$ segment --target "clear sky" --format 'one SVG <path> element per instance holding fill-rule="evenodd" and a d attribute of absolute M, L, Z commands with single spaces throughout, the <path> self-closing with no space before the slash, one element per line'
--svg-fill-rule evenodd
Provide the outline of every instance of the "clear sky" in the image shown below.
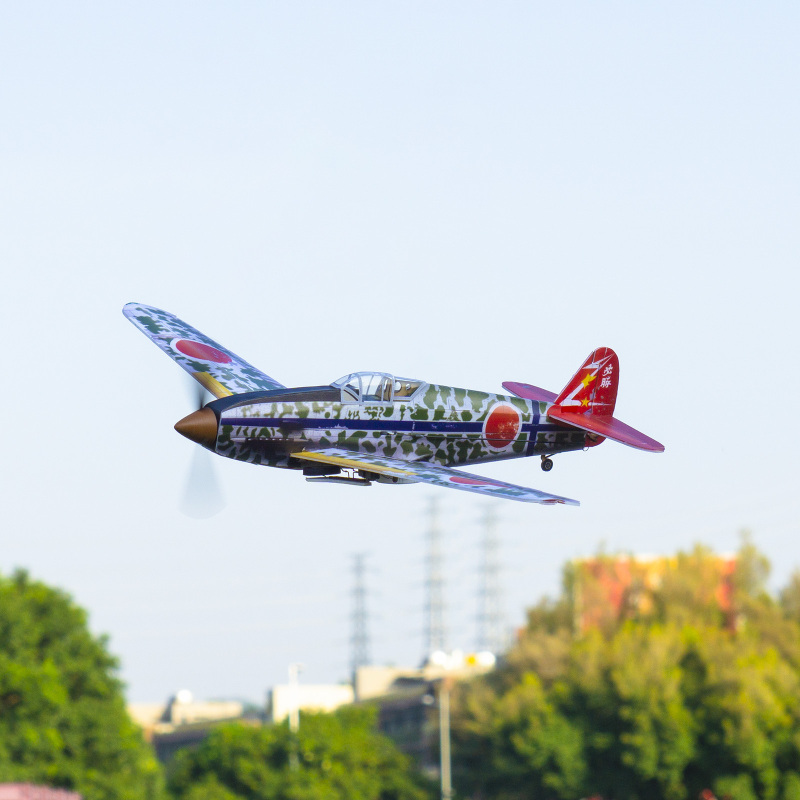
<path fill-rule="evenodd" d="M 355 369 L 374 369 L 488 391 L 513 379 L 559 390 L 594 346 L 612 346 L 622 361 L 617 416 L 667 445 L 662 456 L 613 445 L 561 456 L 547 476 L 533 459 L 485 466 L 485 474 L 582 500 L 581 509 L 498 502 L 509 621 L 521 625 L 524 607 L 558 588 L 562 563 L 598 549 L 667 554 L 698 541 L 733 551 L 745 526 L 773 563 L 773 586 L 780 586 L 800 561 L 798 302 L 800 241 L 800 6 L 791 2 L 553 3 L 25 2 L 0 9 L 0 260 L 4 355 L 1 571 L 25 566 L 34 576 L 63 587 L 90 611 L 92 630 L 109 634 L 132 700 L 161 700 L 184 686 L 200 697 L 239 696 L 260 700 L 269 685 L 285 680 L 288 662 L 304 662 L 306 682 L 347 678 L 352 552 L 369 551 L 372 651 L 377 661 L 415 664 L 422 654 L 425 511 L 434 490 L 419 486 L 359 488 L 309 485 L 297 474 L 215 459 L 229 505 L 213 520 L 193 521 L 178 510 L 194 446 L 171 429 L 192 407 L 183 373 L 121 315 L 122 304 L 134 300 L 170 310 L 287 385 L 323 384 Z M 451 642 L 474 646 L 480 523 L 486 504 L 466 493 L 439 491 L 448 562 Z"/>

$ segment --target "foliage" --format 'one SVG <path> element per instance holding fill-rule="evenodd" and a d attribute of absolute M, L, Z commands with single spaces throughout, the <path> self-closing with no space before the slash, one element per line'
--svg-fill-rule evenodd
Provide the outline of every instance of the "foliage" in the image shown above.
<path fill-rule="evenodd" d="M 375 716 L 373 710 L 357 707 L 345 707 L 332 714 L 302 714 L 298 734 L 293 734 L 285 724 L 253 727 L 236 724 L 216 728 L 197 749 L 178 753 L 170 769 L 169 786 L 178 800 L 330 800 L 423 800 L 430 796 L 422 779 L 411 769 L 408 759 L 386 738 L 375 731 Z"/>
<path fill-rule="evenodd" d="M 678 556 L 656 585 L 638 587 L 648 595 L 638 596 L 636 606 L 622 606 L 616 621 L 607 616 L 582 634 L 574 630 L 573 593 L 567 590 L 557 602 L 543 602 L 529 612 L 529 625 L 496 673 L 460 686 L 454 700 L 454 746 L 457 784 L 462 795 L 498 798 L 571 798 L 594 795 L 619 800 L 697 797 L 704 788 L 738 799 L 787 800 L 800 792 L 800 630 L 795 595 L 783 594 L 781 605 L 766 594 L 767 561 L 746 541 L 731 579 L 733 607 L 725 611 L 715 599 L 714 555 L 704 547 Z M 567 571 L 565 585 L 570 589 L 576 577 Z"/>
<path fill-rule="evenodd" d="M 105 639 L 92 637 L 87 627 L 87 616 L 66 594 L 30 579 L 24 571 L 18 571 L 10 578 L 0 577 L 0 782 L 32 782 L 79 791 L 87 800 L 143 800 L 163 795 L 160 768 L 125 709 L 121 683 L 116 676 L 117 660 L 107 652 Z"/>

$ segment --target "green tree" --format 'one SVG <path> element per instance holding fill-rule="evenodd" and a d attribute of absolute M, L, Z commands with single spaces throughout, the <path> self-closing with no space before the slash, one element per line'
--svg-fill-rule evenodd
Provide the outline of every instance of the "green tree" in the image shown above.
<path fill-rule="evenodd" d="M 195 750 L 179 752 L 170 768 L 169 786 L 177 800 L 318 800 L 424 800 L 431 796 L 426 782 L 412 769 L 408 759 L 386 738 L 375 731 L 375 711 L 366 708 L 345 707 L 332 714 L 303 714 L 298 734 L 291 733 L 286 724 L 263 726 L 226 725 L 216 729 Z"/>
<path fill-rule="evenodd" d="M 787 617 L 795 621 L 800 622 L 800 570 L 795 569 L 791 575 L 789 582 L 779 594 L 779 601 L 782 608 Z"/>
<path fill-rule="evenodd" d="M 623 604 L 619 614 L 593 614 L 596 625 L 583 633 L 576 632 L 568 590 L 559 600 L 541 603 L 529 612 L 527 628 L 494 674 L 458 686 L 454 699 L 454 745 L 457 785 L 464 796 L 505 798 L 571 798 L 596 794 L 612 800 L 679 800 L 709 788 L 732 797 L 786 800 L 800 796 L 800 632 L 793 599 L 786 591 L 778 604 L 765 590 L 769 564 L 746 539 L 739 554 L 735 571 L 722 585 L 719 559 L 702 546 L 673 558 L 658 581 L 641 581 L 635 603 Z M 581 600 L 601 598 L 600 585 L 592 574 Z M 565 588 L 570 591 L 574 573 L 566 571 Z"/>
<path fill-rule="evenodd" d="M 126 711 L 121 683 L 116 674 L 118 663 L 107 651 L 105 638 L 94 638 L 88 630 L 86 614 L 65 593 L 30 579 L 25 571 L 18 571 L 10 578 L 0 577 L 0 781 L 26 781 L 79 791 L 87 800 L 147 800 L 163 796 L 161 769 Z"/>

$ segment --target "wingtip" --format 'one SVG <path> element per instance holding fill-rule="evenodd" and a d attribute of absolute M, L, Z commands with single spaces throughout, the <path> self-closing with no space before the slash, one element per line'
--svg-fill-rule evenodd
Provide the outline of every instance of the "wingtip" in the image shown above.
<path fill-rule="evenodd" d="M 563 497 L 553 496 L 548 498 L 533 502 L 538 502 L 541 504 L 552 506 L 557 505 L 565 505 L 578 507 L 581 505 L 579 501 Z"/>
<path fill-rule="evenodd" d="M 129 318 L 133 318 L 138 310 L 148 307 L 140 303 L 134 302 L 128 302 L 122 307 L 122 312 L 125 316 Z"/>

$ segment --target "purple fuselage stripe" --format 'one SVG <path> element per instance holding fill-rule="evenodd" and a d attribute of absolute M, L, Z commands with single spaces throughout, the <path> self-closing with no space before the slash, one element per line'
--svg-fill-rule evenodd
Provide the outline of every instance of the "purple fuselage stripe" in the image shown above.
<path fill-rule="evenodd" d="M 361 420 L 332 419 L 313 417 L 298 418 L 290 417 L 267 418 L 261 417 L 223 417 L 219 420 L 221 425 L 247 427 L 288 427 L 300 429 L 326 430 L 345 429 L 349 430 L 382 431 L 389 433 L 464 433 L 481 434 L 483 430 L 483 422 L 465 422 L 418 420 Z M 520 433 L 530 433 L 546 431 L 570 430 L 567 426 L 548 423 L 542 423 L 538 421 L 520 425 Z"/>

